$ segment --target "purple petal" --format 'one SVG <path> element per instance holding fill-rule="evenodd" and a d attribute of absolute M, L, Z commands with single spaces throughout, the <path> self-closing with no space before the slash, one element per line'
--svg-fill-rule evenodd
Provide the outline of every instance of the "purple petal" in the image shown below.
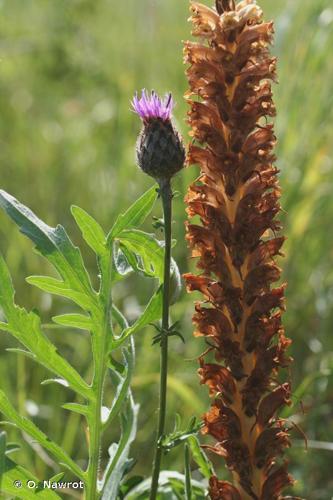
<path fill-rule="evenodd" d="M 139 98 L 137 92 L 131 102 L 132 107 L 133 111 L 137 113 L 141 118 L 144 122 L 151 119 L 161 119 L 167 121 L 171 119 L 171 116 L 174 105 L 174 102 L 171 93 L 167 94 L 162 100 L 157 93 L 153 89 L 149 95 L 147 90 L 143 89 L 141 93 L 141 97 Z"/>

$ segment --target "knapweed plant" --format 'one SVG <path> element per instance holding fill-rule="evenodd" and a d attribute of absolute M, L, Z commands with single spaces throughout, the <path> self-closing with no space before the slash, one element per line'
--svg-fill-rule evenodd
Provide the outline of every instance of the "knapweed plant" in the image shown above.
<path fill-rule="evenodd" d="M 171 93 L 162 101 L 153 90 L 150 96 L 143 90 L 141 100 L 136 96 L 133 101 L 133 108 L 143 120 L 143 127 L 137 143 L 137 156 L 138 164 L 143 171 L 155 179 L 159 185 L 159 193 L 162 199 L 164 218 L 163 225 L 165 236 L 165 241 L 163 291 L 163 307 L 160 334 L 157 338 L 161 345 L 160 378 L 160 394 L 158 426 L 150 496 L 150 500 L 155 500 L 157 495 L 165 431 L 167 396 L 168 348 L 168 339 L 170 335 L 174 335 L 178 333 L 173 326 L 169 326 L 170 286 L 171 262 L 172 193 L 171 184 L 171 178 L 183 167 L 185 159 L 185 151 L 180 137 L 171 121 L 173 102 Z"/>
<path fill-rule="evenodd" d="M 204 432 L 216 441 L 208 449 L 224 459 L 233 477 L 232 483 L 211 476 L 209 492 L 211 499 L 255 500 L 280 500 L 282 490 L 293 482 L 284 463 L 279 462 L 279 457 L 290 444 L 287 424 L 277 417 L 277 410 L 290 403 L 290 386 L 288 382 L 281 383 L 278 377 L 279 368 L 288 366 L 290 359 L 285 353 L 291 341 L 285 337 L 281 317 L 284 306 L 284 285 L 272 286 L 279 280 L 281 272 L 275 261 L 285 238 L 278 234 L 280 223 L 275 219 L 280 210 L 279 199 L 280 193 L 273 149 L 276 141 L 270 118 L 276 114 L 272 98 L 271 81 L 276 79 L 276 59 L 270 55 L 269 48 L 273 34 L 273 23 L 263 22 L 262 11 L 255 1 L 217 0 L 214 10 L 196 2 L 191 3 L 193 34 L 201 41 L 185 43 L 185 60 L 188 65 L 187 74 L 190 88 L 186 96 L 190 105 L 189 120 L 194 141 L 189 148 L 189 163 L 200 165 L 200 177 L 190 186 L 187 198 L 189 218 L 199 217 L 201 224 L 188 223 L 187 237 L 201 274 L 186 274 L 188 290 L 201 292 L 204 300 L 196 304 L 193 320 L 197 328 L 195 335 L 204 337 L 208 346 L 200 359 L 200 377 L 213 399 L 210 410 L 204 415 Z"/>
<path fill-rule="evenodd" d="M 113 287 L 133 271 L 163 282 L 163 248 L 153 236 L 138 229 L 150 213 L 156 199 L 156 187 L 153 187 L 123 214 L 119 216 L 107 236 L 96 221 L 81 208 L 73 206 L 72 213 L 85 241 L 96 255 L 98 265 L 99 289 L 95 290 L 84 264 L 80 251 L 72 242 L 62 226 L 49 227 L 27 208 L 6 192 L 0 192 L 0 205 L 18 226 L 21 232 L 33 242 L 38 253 L 47 259 L 57 272 L 57 277 L 45 276 L 31 276 L 27 278 L 28 283 L 47 293 L 60 296 L 73 303 L 73 313 L 53 317 L 53 322 L 58 325 L 90 332 L 93 369 L 92 379 L 88 380 L 74 369 L 70 362 L 60 355 L 56 347 L 46 335 L 38 312 L 25 310 L 16 304 L 15 293 L 9 271 L 2 257 L 0 257 L 0 293 L 1 319 L 0 328 L 17 339 L 23 348 L 10 349 L 19 355 L 28 356 L 48 370 L 52 377 L 41 383 L 57 383 L 72 392 L 73 402 L 63 404 L 65 410 L 83 415 L 86 423 L 81 435 L 87 444 L 87 466 L 83 469 L 56 443 L 42 432 L 32 421 L 18 414 L 8 397 L 0 391 L 0 411 L 6 420 L 43 447 L 57 463 L 58 473 L 50 479 L 52 483 L 62 481 L 64 477 L 81 482 L 85 500 L 117 499 L 121 480 L 130 466 L 129 449 L 136 432 L 138 405 L 134 402 L 130 387 L 130 381 L 134 363 L 134 347 L 131 336 L 145 325 L 160 318 L 162 301 L 161 290 L 159 286 L 141 316 L 131 326 L 112 300 Z M 1 491 L 13 498 L 31 499 L 36 497 L 44 499 L 62 498 L 53 490 L 45 488 L 33 475 L 6 456 L 5 435 L 1 435 L 1 458 L 2 462 Z M 104 390 L 107 379 L 111 382 L 113 401 L 111 405 L 106 406 Z M 119 429 L 119 442 L 113 443 L 108 442 L 108 431 L 112 425 Z M 101 453 L 108 447 L 109 459 L 105 467 L 101 470 Z M 118 350 L 122 349 L 122 361 L 113 356 Z M 37 488 L 28 487 L 35 483 Z"/>

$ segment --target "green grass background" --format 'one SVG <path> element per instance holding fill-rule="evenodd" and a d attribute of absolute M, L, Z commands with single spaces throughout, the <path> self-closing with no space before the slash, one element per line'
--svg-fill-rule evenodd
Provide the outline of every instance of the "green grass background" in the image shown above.
<path fill-rule="evenodd" d="M 29 206 L 49 224 L 63 223 L 79 245 L 83 244 L 69 211 L 71 203 L 77 204 L 93 214 L 107 230 L 119 210 L 126 207 L 152 183 L 135 166 L 134 149 L 140 121 L 130 111 L 129 100 L 136 89 L 153 88 L 160 92 L 173 91 L 177 104 L 175 119 L 187 142 L 186 109 L 182 96 L 186 89 L 182 56 L 182 40 L 190 37 L 188 0 L 35 0 L 0 0 L 0 185 Z M 279 142 L 277 151 L 283 190 L 283 217 L 287 236 L 286 257 L 283 261 L 284 279 L 288 280 L 288 309 L 284 319 L 288 334 L 293 340 L 292 353 L 295 359 L 292 375 L 295 390 L 294 405 L 289 413 L 309 439 L 309 448 L 305 451 L 302 435 L 294 430 L 295 446 L 290 453 L 291 469 L 298 481 L 294 492 L 312 500 L 329 500 L 333 494 L 332 453 L 313 441 L 333 443 L 333 332 L 333 198 L 333 119 L 333 6 L 330 0 L 261 0 L 266 18 L 276 20 L 276 42 L 274 51 L 279 57 L 279 84 L 274 88 L 278 112 L 276 127 Z M 5 351 L 12 343 L 8 336 L 0 334 L 0 382 L 18 408 L 29 415 L 82 464 L 86 459 L 81 418 L 58 409 L 70 396 L 59 387 L 39 385 L 47 373 L 31 363 Z M 183 293 L 181 300 L 173 307 L 172 317 L 180 322 L 187 344 L 171 341 L 168 428 L 172 428 L 175 413 L 180 412 L 185 421 L 193 414 L 200 416 L 208 406 L 206 389 L 198 385 L 196 356 L 204 349 L 203 342 L 191 338 L 193 298 Z M 141 403 L 139 433 L 132 454 L 138 461 L 134 472 L 149 475 L 157 404 L 158 349 L 151 347 L 152 330 L 137 335 L 137 364 L 133 382 L 136 400 Z M 18 302 L 28 307 L 38 306 L 46 322 L 53 314 L 67 310 L 68 304 L 35 291 L 24 282 L 25 276 L 48 271 L 46 264 L 31 251 L 31 246 L 4 216 L 0 213 L 0 245 L 13 274 Z M 174 252 L 182 273 L 190 268 L 184 238 L 184 195 L 188 184 L 196 175 L 195 169 L 187 169 L 175 181 L 175 188 L 181 193 L 175 202 L 174 229 L 178 242 Z M 90 340 L 83 334 L 49 330 L 63 354 L 84 373 L 90 364 Z M 116 289 L 116 300 L 131 319 L 135 318 L 151 292 L 151 282 L 132 278 Z M 52 469 L 24 443 L 16 458 L 43 478 L 50 475 Z M 165 460 L 165 467 L 182 469 L 182 452 L 176 449 Z M 95 258 L 84 248 L 91 272 L 96 273 Z M 149 220 L 145 229 L 153 230 Z"/>

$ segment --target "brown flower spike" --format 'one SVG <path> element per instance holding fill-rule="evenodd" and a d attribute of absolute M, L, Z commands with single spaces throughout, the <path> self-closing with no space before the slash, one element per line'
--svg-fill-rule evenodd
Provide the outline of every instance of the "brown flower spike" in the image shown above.
<path fill-rule="evenodd" d="M 281 225 L 275 218 L 280 210 L 280 192 L 273 150 L 276 142 L 270 118 L 276 115 L 272 98 L 271 81 L 276 79 L 276 59 L 270 56 L 269 48 L 273 35 L 273 23 L 263 22 L 261 10 L 253 0 L 244 0 L 236 4 L 234 0 L 217 0 L 213 9 L 195 2 L 191 3 L 193 35 L 199 38 L 199 43 L 186 42 L 184 51 L 190 89 L 186 95 L 190 105 L 189 120 L 193 141 L 189 148 L 188 163 L 200 165 L 200 176 L 190 187 L 186 198 L 189 218 L 200 219 L 201 224 L 188 223 L 187 238 L 201 274 L 186 274 L 188 291 L 200 291 L 205 299 L 197 304 L 193 320 L 197 328 L 195 335 L 205 337 L 209 349 L 201 356 L 199 373 L 202 383 L 207 385 L 213 400 L 210 410 L 204 417 L 204 431 L 217 441 L 209 449 L 224 458 L 233 476 L 233 484 L 211 477 L 210 496 L 212 500 L 280 500 L 282 490 L 293 482 L 287 471 L 287 465 L 279 458 L 290 444 L 285 422 L 276 417 L 282 405 L 290 404 L 290 387 L 288 383 L 280 384 L 277 377 L 279 368 L 287 366 L 292 360 L 285 354 L 290 342 L 285 336 L 280 316 L 284 308 L 284 285 L 274 287 L 281 272 L 274 259 L 279 253 L 285 238 L 277 235 Z"/>

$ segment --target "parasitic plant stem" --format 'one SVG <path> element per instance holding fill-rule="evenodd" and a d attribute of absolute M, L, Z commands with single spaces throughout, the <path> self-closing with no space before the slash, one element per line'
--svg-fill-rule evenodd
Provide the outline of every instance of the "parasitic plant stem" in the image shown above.
<path fill-rule="evenodd" d="M 172 213 L 172 192 L 170 179 L 160 183 L 160 194 L 163 206 L 165 242 L 164 263 L 163 298 L 162 327 L 162 335 L 160 345 L 160 378 L 159 413 L 157 437 L 153 467 L 150 500 L 155 500 L 157 495 L 162 454 L 163 450 L 162 445 L 165 429 L 167 394 L 168 351 L 169 310 L 170 302 L 170 277 L 171 255 L 171 235 Z"/>
<path fill-rule="evenodd" d="M 276 115 L 272 98 L 271 81 L 276 79 L 276 60 L 270 55 L 269 48 L 273 35 L 273 23 L 263 22 L 263 13 L 254 0 L 216 0 L 215 9 L 196 2 L 191 3 L 193 34 L 199 38 L 199 43 L 186 42 L 184 51 L 189 87 L 186 97 L 190 105 L 189 120 L 193 141 L 189 148 L 188 163 L 200 165 L 200 177 L 190 186 L 187 198 L 189 219 L 200 218 L 200 225 L 195 221 L 187 225 L 187 238 L 200 273 L 185 275 L 188 291 L 199 291 L 205 299 L 196 304 L 193 320 L 196 327 L 195 335 L 205 337 L 207 348 L 200 358 L 199 374 L 202 382 L 208 386 L 212 402 L 210 410 L 204 415 L 204 433 L 214 438 L 215 443 L 206 447 L 224 459 L 233 479 L 232 483 L 211 477 L 209 492 L 211 500 L 280 500 L 282 490 L 293 482 L 281 457 L 285 448 L 290 445 L 287 424 L 277 416 L 278 409 L 290 403 L 290 384 L 279 382 L 279 368 L 288 366 L 291 360 L 285 353 L 291 341 L 285 337 L 281 317 L 284 307 L 284 284 L 273 287 L 280 278 L 281 271 L 276 264 L 275 257 L 279 255 L 284 238 L 277 234 L 281 227 L 275 216 L 280 212 L 280 192 L 273 150 L 276 142 L 271 118 Z"/>

